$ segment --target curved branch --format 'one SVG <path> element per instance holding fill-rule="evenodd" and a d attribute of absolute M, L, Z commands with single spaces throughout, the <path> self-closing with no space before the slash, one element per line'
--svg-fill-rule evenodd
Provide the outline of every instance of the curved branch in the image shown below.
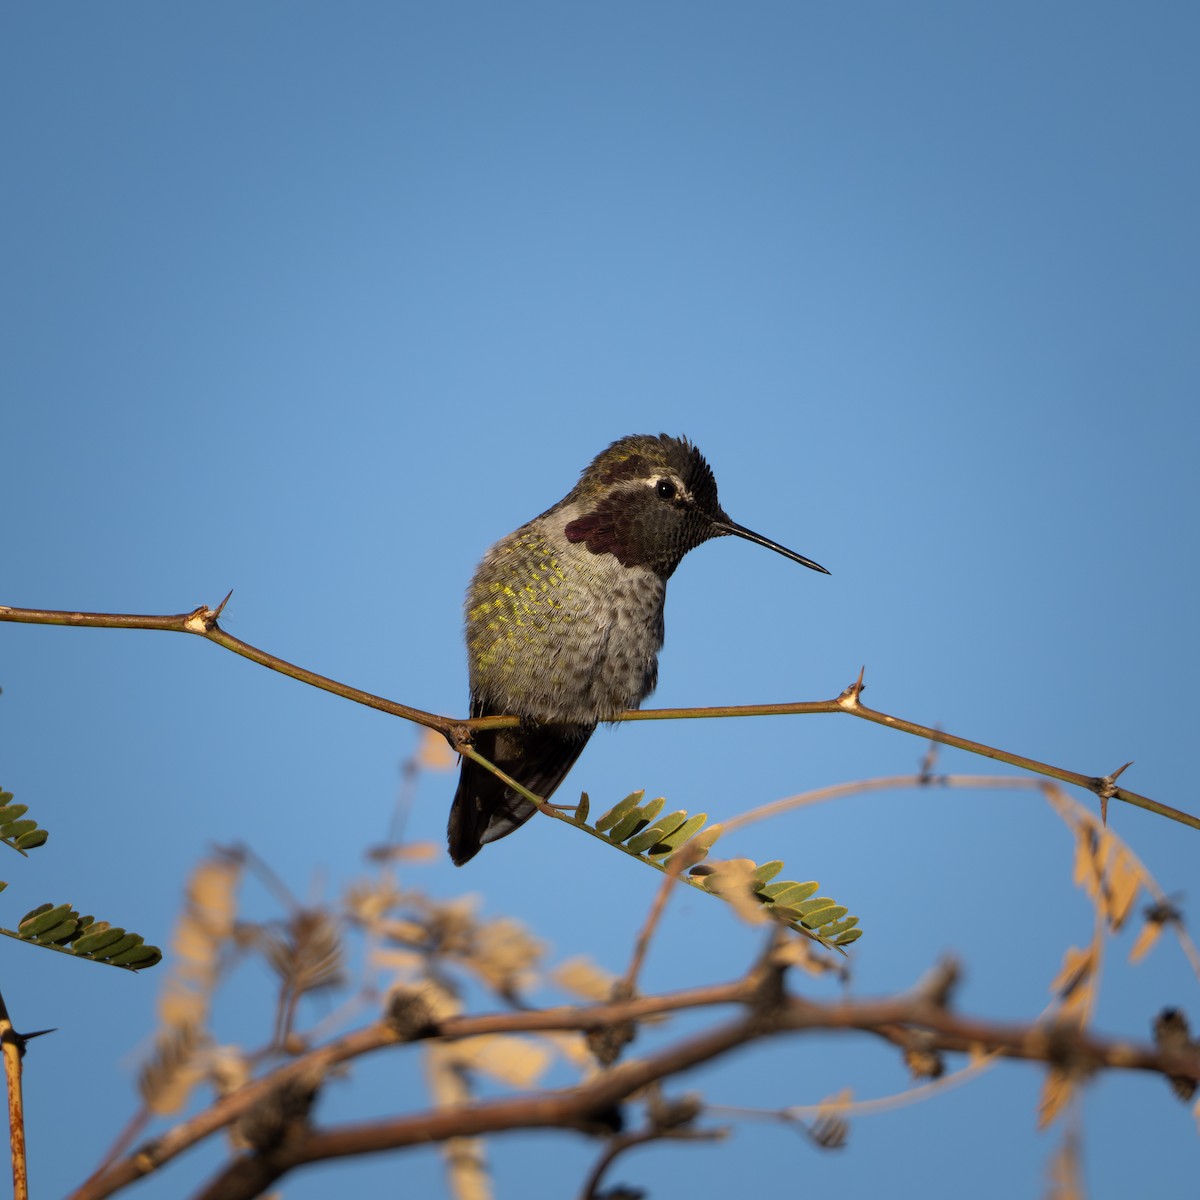
<path fill-rule="evenodd" d="M 319 1161 L 443 1141 L 449 1138 L 536 1128 L 593 1128 L 604 1123 L 612 1109 L 642 1087 L 721 1056 L 764 1035 L 768 1026 L 753 1012 L 690 1039 L 653 1056 L 613 1066 L 588 1083 L 572 1088 L 380 1121 L 344 1125 L 325 1130 L 311 1130 L 274 1153 L 236 1159 L 197 1195 L 197 1200 L 252 1200 L 269 1184 L 296 1167 Z"/>
<path fill-rule="evenodd" d="M 1104 1068 L 1145 1071 L 1200 1080 L 1200 1054 L 1096 1037 L 1073 1026 L 1049 1024 L 1004 1025 L 954 1014 L 917 996 L 823 1003 L 786 996 L 762 1009 L 763 980 L 753 975 L 735 982 L 662 995 L 587 1006 L 449 1018 L 430 1031 L 429 1037 L 455 1039 L 483 1034 L 589 1029 L 692 1008 L 731 1004 L 754 1005 L 745 1015 L 645 1058 L 620 1064 L 582 1085 L 464 1107 L 319 1130 L 305 1129 L 304 1137 L 261 1156 L 245 1156 L 228 1165 L 203 1194 L 209 1200 L 253 1196 L 290 1169 L 318 1160 L 400 1148 L 458 1137 L 533 1128 L 578 1127 L 650 1083 L 675 1075 L 766 1036 L 814 1031 L 866 1032 L 904 1051 L 918 1030 L 929 1049 L 967 1053 L 983 1051 L 1085 1072 Z M 234 1092 L 84 1183 L 71 1200 L 101 1200 L 149 1173 L 250 1111 L 288 1082 L 322 1075 L 336 1064 L 406 1040 L 395 1027 L 383 1020 L 309 1053 Z"/>
<path fill-rule="evenodd" d="M 216 1103 L 83 1182 L 70 1200 L 100 1200 L 163 1166 L 210 1135 L 230 1125 L 287 1083 L 326 1072 L 339 1064 L 408 1040 L 384 1019 L 309 1052 L 220 1098 Z M 499 1033 L 578 1031 L 699 1007 L 745 1003 L 755 991 L 752 982 L 743 979 L 732 983 L 694 988 L 672 993 L 580 1007 L 570 1006 L 527 1012 L 514 1012 L 447 1018 L 429 1035 L 449 1040 Z"/>
<path fill-rule="evenodd" d="M 1082 1074 L 1101 1068 L 1149 1071 L 1200 1079 L 1200 1055 L 1161 1051 L 1144 1046 L 1092 1037 L 1071 1026 L 1007 1026 L 958 1016 L 918 999 L 901 998 L 825 1005 L 797 999 L 784 1000 L 779 1007 L 749 1013 L 642 1059 L 621 1063 L 582 1085 L 459 1108 L 319 1129 L 305 1128 L 302 1135 L 267 1153 L 242 1156 L 224 1168 L 198 1195 L 198 1200 L 250 1200 L 289 1170 L 315 1162 L 443 1141 L 452 1138 L 535 1128 L 591 1128 L 639 1089 L 708 1062 L 762 1038 L 819 1029 L 869 1032 L 902 1048 L 909 1044 L 914 1030 L 926 1031 L 929 1048 L 968 1053 L 982 1049 L 1009 1057 L 1041 1062 Z"/>
<path fill-rule="evenodd" d="M 599 1200 L 598 1188 L 605 1174 L 617 1158 L 631 1149 L 661 1140 L 716 1141 L 723 1139 L 728 1131 L 724 1129 L 696 1129 L 692 1128 L 664 1129 L 651 1126 L 643 1130 L 615 1136 L 605 1148 L 589 1173 L 579 1193 L 579 1200 Z"/>

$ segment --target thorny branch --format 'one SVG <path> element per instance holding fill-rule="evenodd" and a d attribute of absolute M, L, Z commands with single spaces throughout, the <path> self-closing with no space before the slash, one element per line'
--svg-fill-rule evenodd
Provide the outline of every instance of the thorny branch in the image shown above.
<path fill-rule="evenodd" d="M 908 1055 L 916 1044 L 925 1052 L 1026 1059 L 1080 1079 L 1100 1069 L 1140 1070 L 1163 1074 L 1177 1091 L 1200 1080 L 1200 1047 L 1186 1039 L 1156 1039 L 1156 1046 L 1098 1038 L 1063 1018 L 1009 1026 L 957 1015 L 927 989 L 882 999 L 822 1003 L 790 996 L 783 989 L 783 958 L 769 959 L 735 982 L 654 996 L 633 995 L 643 958 L 671 884 L 668 877 L 647 920 L 623 984 L 606 1003 L 475 1016 L 445 1016 L 407 1027 L 394 1010 L 370 1025 L 303 1052 L 270 1073 L 244 1084 L 137 1150 L 107 1162 L 75 1192 L 74 1200 L 99 1200 L 120 1190 L 223 1129 L 249 1126 L 282 1097 L 301 1096 L 277 1140 L 257 1143 L 219 1171 L 200 1194 L 210 1200 L 255 1196 L 290 1170 L 319 1160 L 520 1129 L 558 1127 L 611 1135 L 583 1191 L 594 1194 L 607 1167 L 622 1152 L 660 1137 L 710 1137 L 719 1131 L 651 1125 L 634 1133 L 614 1134 L 620 1107 L 646 1088 L 759 1039 L 816 1032 L 862 1032 Z M 535 1090 L 512 1097 L 351 1125 L 313 1127 L 307 1109 L 321 1082 L 338 1064 L 414 1041 L 449 1042 L 491 1034 L 610 1030 L 654 1017 L 717 1006 L 742 1008 L 741 1014 L 637 1060 L 615 1062 L 575 1087 Z M 469 739 L 474 729 L 515 724 L 514 717 L 462 721 L 395 703 L 287 663 L 224 632 L 217 623 L 228 597 L 219 606 L 171 616 L 72 613 L 0 608 L 0 620 L 99 627 L 143 628 L 192 633 L 280 673 L 434 730 L 459 751 L 474 755 Z M 1103 803 L 1114 796 L 1198 828 L 1200 820 L 1116 787 L 1122 768 L 1101 779 L 1082 776 L 876 712 L 861 705 L 862 676 L 833 701 L 623 713 L 621 720 L 843 712 L 1002 761 L 1094 791 Z M 918 776 L 845 785 L 775 802 L 726 824 L 746 823 L 791 807 L 877 786 L 914 785 L 998 786 L 999 781 L 934 776 L 929 764 Z M 697 1111 L 720 1114 L 718 1106 Z"/>
<path fill-rule="evenodd" d="M 14 1200 L 28 1200 L 28 1189 L 21 1060 L 24 1050 L 23 1039 L 14 1030 L 2 997 L 0 995 L 0 1054 L 3 1058 L 6 1083 Z"/>
<path fill-rule="evenodd" d="M 331 679 L 265 652 L 221 629 L 218 620 L 232 592 L 214 609 L 202 605 L 187 613 L 163 616 L 43 610 L 0 606 L 0 621 L 82 627 L 145 629 L 193 634 L 269 669 L 341 697 L 421 725 L 441 733 L 460 754 L 469 744 L 474 730 L 516 726 L 519 718 L 498 716 L 461 720 L 400 704 Z M 868 708 L 860 702 L 864 684 L 862 671 L 857 680 L 834 699 L 776 704 L 640 710 L 622 713 L 613 719 L 618 722 L 649 720 L 844 713 L 925 739 L 954 747 L 1091 791 L 1099 797 L 1103 817 L 1109 800 L 1115 798 L 1199 830 L 1200 818 L 1116 785 L 1116 779 L 1130 764 L 1126 764 L 1104 776 L 1088 776 Z"/>
<path fill-rule="evenodd" d="M 1095 1037 L 1070 1024 L 1003 1024 L 955 1014 L 918 993 L 878 1000 L 819 1002 L 786 995 L 757 969 L 745 978 L 725 985 L 596 1005 L 445 1019 L 426 1030 L 422 1037 L 456 1039 L 487 1033 L 590 1029 L 690 1008 L 740 1004 L 744 1014 L 643 1058 L 615 1064 L 583 1084 L 457 1108 L 325 1128 L 306 1127 L 303 1134 L 265 1152 L 243 1154 L 221 1171 L 200 1194 L 210 1200 L 248 1200 L 291 1169 L 318 1161 L 445 1141 L 452 1138 L 535 1128 L 605 1129 L 612 1110 L 641 1089 L 764 1038 L 818 1031 L 863 1032 L 905 1051 L 916 1035 L 932 1051 L 995 1055 L 1049 1064 L 1082 1076 L 1100 1069 L 1135 1070 L 1200 1081 L 1200 1050 L 1158 1047 Z M 243 1117 L 288 1082 L 324 1076 L 334 1064 L 410 1040 L 385 1018 L 304 1055 L 222 1098 L 213 1106 L 95 1176 L 74 1193 L 72 1200 L 101 1200 L 160 1167 L 197 1142 Z"/>
<path fill-rule="evenodd" d="M 164 615 L 115 614 L 23 609 L 0 605 L 0 621 L 78 627 L 142 629 L 193 634 L 260 665 L 309 685 L 392 715 L 410 720 L 435 730 L 450 739 L 459 722 L 391 701 L 331 679 L 272 655 L 237 638 L 219 627 L 218 620 L 231 596 L 231 591 L 215 609 L 202 605 L 187 613 Z"/>

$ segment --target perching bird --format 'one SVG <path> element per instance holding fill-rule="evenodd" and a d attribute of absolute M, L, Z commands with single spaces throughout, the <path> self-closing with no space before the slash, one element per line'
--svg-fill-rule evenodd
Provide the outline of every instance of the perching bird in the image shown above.
<path fill-rule="evenodd" d="M 637 706 L 656 688 L 658 652 L 663 644 L 665 584 L 688 551 L 712 538 L 732 534 L 760 544 L 826 575 L 824 567 L 733 522 L 720 507 L 714 475 L 699 451 L 684 439 L 638 435 L 621 438 L 596 457 L 564 499 L 489 549 L 472 579 L 465 604 L 472 716 L 505 715 L 521 717 L 520 727 L 477 731 L 473 744 L 480 754 L 540 798 L 547 799 L 565 778 L 598 723 Z M 506 836 L 529 818 L 537 808 L 474 761 L 465 757 L 447 828 L 450 853 L 456 865 L 466 863 L 485 844 Z"/>

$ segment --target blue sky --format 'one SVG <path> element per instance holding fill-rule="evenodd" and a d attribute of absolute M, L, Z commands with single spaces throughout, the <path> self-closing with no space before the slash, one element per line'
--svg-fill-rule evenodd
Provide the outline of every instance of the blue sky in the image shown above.
<path fill-rule="evenodd" d="M 560 498 L 595 452 L 627 432 L 686 433 L 709 457 L 731 516 L 831 568 L 828 580 L 732 538 L 700 548 L 672 578 L 657 704 L 682 705 L 832 697 L 867 664 L 868 704 L 1096 775 L 1134 758 L 1128 786 L 1194 813 L 1197 359 L 1200 175 L 1195 152 L 1197 14 L 1188 4 L 513 4 L 7 6 L 3 16 L 4 200 L 1 604 L 174 613 L 235 591 L 224 624 L 238 636 L 343 680 L 440 713 L 466 711 L 460 597 L 487 545 Z M 362 847 L 385 836 L 412 728 L 304 688 L 185 637 L 0 625 L 0 779 L 54 835 L 35 862 L 7 864 L 4 925 L 47 897 L 120 918 L 165 946 L 186 872 L 212 843 L 244 838 L 304 897 L 363 873 Z M 1020 793 L 873 796 L 812 810 L 748 830 L 740 850 L 816 879 L 863 919 L 854 986 L 862 995 L 903 989 L 946 949 L 965 960 L 964 1010 L 1014 1021 L 1040 1012 L 1066 946 L 1090 936 L 1090 910 L 1070 883 L 1070 838 L 1038 803 Z M 905 1171 L 914 1195 L 1037 1195 L 1055 1139 L 1033 1133 L 1038 1072 L 1012 1065 L 947 1098 L 856 1123 L 846 1151 L 823 1156 L 779 1128 L 746 1126 L 720 1148 L 647 1148 L 617 1173 L 659 1195 L 740 1180 L 870 1197 Z M 60 1026 L 30 1053 L 28 1087 L 33 1184 L 52 1196 L 82 1179 L 134 1104 L 130 1080 L 159 985 L 11 945 L 3 988 L 18 1027 Z M 563 789 L 613 801 L 636 786 L 714 816 L 843 779 L 913 770 L 920 743 L 841 717 L 627 727 L 598 733 Z M 657 881 L 553 822 L 538 821 L 459 872 L 442 860 L 411 882 L 532 923 L 562 957 L 584 952 L 620 971 Z M 1184 1195 L 1200 1167 L 1193 1121 L 1160 1080 L 1122 1077 L 1097 1083 L 1083 1105 L 1089 1195 Z M 714 1102 L 805 1104 L 847 1085 L 863 1098 L 902 1088 L 900 1065 L 869 1043 L 783 1042 L 689 1081 Z M 648 968 L 647 987 L 724 979 L 744 967 L 758 942 L 713 902 L 679 896 Z M 1127 936 L 1110 956 L 1097 1027 L 1141 1038 L 1164 1003 L 1196 1010 L 1196 982 L 1167 945 L 1136 970 L 1123 965 Z M 540 1136 L 496 1143 L 498 1195 L 527 1195 L 532 1161 L 549 1195 L 568 1195 L 597 1151 L 580 1140 Z M 1165 887 L 1194 903 L 1200 834 L 1119 805 L 1110 816 Z M 377 1192 L 399 1176 L 433 1194 L 441 1169 L 432 1153 L 355 1165 L 337 1177 Z M 409 820 L 410 836 L 440 840 L 453 779 L 428 776 Z M 387 1111 L 397 1098 L 374 1078 L 326 1097 L 323 1118 Z M 197 1186 L 212 1161 L 197 1155 L 138 1194 L 171 1198 Z M 289 1197 L 327 1195 L 329 1170 L 288 1182 Z M 981 772 L 988 764 L 947 753 L 942 769 Z M 78 1131 L 66 1153 L 51 1121 Z"/>

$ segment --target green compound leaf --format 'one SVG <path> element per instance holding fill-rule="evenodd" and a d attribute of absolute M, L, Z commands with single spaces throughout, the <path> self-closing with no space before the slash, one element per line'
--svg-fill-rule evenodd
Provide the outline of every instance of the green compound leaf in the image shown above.
<path fill-rule="evenodd" d="M 141 936 L 105 922 L 95 922 L 92 916 L 81 916 L 68 904 L 54 905 L 47 903 L 32 910 L 21 920 L 16 931 L 0 928 L 0 933 L 26 943 L 60 951 L 80 958 L 126 969 L 139 970 L 155 965 L 163 957 L 159 948 L 146 944 Z"/>
<path fill-rule="evenodd" d="M 0 842 L 24 855 L 27 850 L 35 848 L 45 843 L 49 836 L 47 831 L 39 828 L 37 822 L 25 816 L 28 810 L 28 805 L 12 803 L 14 794 L 0 790 Z"/>
<path fill-rule="evenodd" d="M 46 902 L 25 914 L 15 931 L 0 927 L 0 934 L 19 941 L 109 965 L 135 970 L 152 966 L 161 960 L 163 954 L 157 947 L 146 944 L 141 936 L 104 922 L 95 922 L 91 915 L 82 916 L 68 904 L 54 905 Z M 26 816 L 27 805 L 13 803 L 13 794 L 0 790 L 0 841 L 21 853 L 45 844 L 49 834 Z M 0 892 L 8 886 L 0 881 Z"/>
<path fill-rule="evenodd" d="M 706 827 L 707 814 L 688 815 L 684 809 L 661 815 L 665 802 L 661 797 L 643 804 L 643 789 L 626 796 L 590 826 L 586 823 L 589 807 L 586 793 L 574 814 L 560 817 L 663 872 L 674 875 L 683 883 L 720 897 L 720 863 L 698 866 L 724 831 L 720 823 Z M 749 863 L 751 894 L 774 918 L 799 933 L 839 952 L 862 936 L 857 917 L 849 916 L 847 908 L 824 896 L 818 896 L 819 883 L 776 880 L 785 865 L 778 859 L 758 865 L 751 860 L 741 860 L 740 872 Z M 671 858 L 677 851 L 692 874 L 680 869 L 680 858 Z"/>

